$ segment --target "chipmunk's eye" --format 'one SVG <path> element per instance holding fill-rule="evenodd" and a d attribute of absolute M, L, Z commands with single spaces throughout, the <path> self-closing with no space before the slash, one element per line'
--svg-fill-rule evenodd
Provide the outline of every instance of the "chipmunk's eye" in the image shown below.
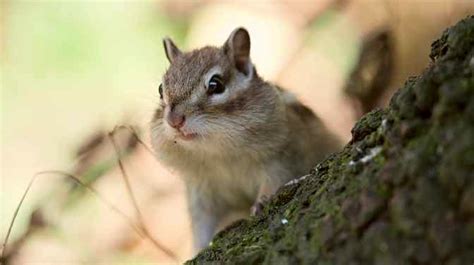
<path fill-rule="evenodd" d="M 160 84 L 159 87 L 159 91 L 160 99 L 163 99 L 163 91 L 162 84 Z"/>
<path fill-rule="evenodd" d="M 210 95 L 213 94 L 219 94 L 224 92 L 225 91 L 225 87 L 220 76 L 216 75 L 215 75 L 213 76 L 212 76 L 208 84 L 208 92 L 206 92 Z"/>

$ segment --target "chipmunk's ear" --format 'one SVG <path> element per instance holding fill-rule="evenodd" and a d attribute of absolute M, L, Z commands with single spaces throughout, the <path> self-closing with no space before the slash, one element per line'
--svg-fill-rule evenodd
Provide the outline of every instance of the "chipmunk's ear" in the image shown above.
<path fill-rule="evenodd" d="M 163 41 L 163 43 L 166 55 L 170 63 L 172 63 L 176 58 L 182 54 L 182 53 L 179 49 L 170 38 L 164 38 Z"/>
<path fill-rule="evenodd" d="M 224 51 L 230 58 L 234 63 L 236 68 L 241 72 L 247 75 L 251 72 L 252 68 L 250 57 L 250 37 L 248 31 L 244 28 L 241 27 L 236 29 L 232 32 L 224 45 Z"/>

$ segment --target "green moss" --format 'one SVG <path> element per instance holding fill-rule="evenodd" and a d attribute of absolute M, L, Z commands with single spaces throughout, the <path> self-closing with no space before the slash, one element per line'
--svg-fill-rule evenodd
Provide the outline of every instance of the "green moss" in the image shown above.
<path fill-rule="evenodd" d="M 474 17 L 469 17 L 447 30 L 439 40 L 434 43 L 431 56 L 434 62 L 421 76 L 412 78 L 393 97 L 387 109 L 374 111 L 366 115 L 354 126 L 350 143 L 339 153 L 335 154 L 316 166 L 309 177 L 295 184 L 282 187 L 263 209 L 263 215 L 240 221 L 220 233 L 214 238 L 213 245 L 199 254 L 189 264 L 215 263 L 250 264 L 470 264 L 474 259 L 474 132 Z"/>

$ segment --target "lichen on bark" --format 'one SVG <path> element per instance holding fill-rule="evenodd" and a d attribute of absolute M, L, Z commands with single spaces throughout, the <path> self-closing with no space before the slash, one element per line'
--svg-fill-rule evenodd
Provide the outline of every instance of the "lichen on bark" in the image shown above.
<path fill-rule="evenodd" d="M 237 222 L 215 236 L 211 246 L 199 253 L 189 264 L 215 263 L 249 264 L 472 264 L 474 260 L 474 15 L 445 31 L 440 39 L 433 43 L 431 55 L 432 63 L 420 76 L 411 78 L 405 84 L 393 97 L 388 108 L 371 112 L 363 117 L 352 129 L 352 139 L 342 151 L 333 155 L 315 167 L 310 176 L 297 183 L 282 187 L 264 207 L 261 215 Z"/>

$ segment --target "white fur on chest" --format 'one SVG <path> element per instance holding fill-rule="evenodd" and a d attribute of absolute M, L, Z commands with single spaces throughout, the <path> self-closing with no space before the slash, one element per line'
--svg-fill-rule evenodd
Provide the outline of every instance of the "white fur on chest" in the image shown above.
<path fill-rule="evenodd" d="M 186 168 L 184 175 L 185 181 L 191 181 L 198 187 L 206 192 L 212 193 L 212 195 L 228 204 L 238 204 L 247 199 L 254 200 L 258 192 L 258 188 L 264 177 L 264 173 L 260 163 L 249 158 L 234 156 L 228 156 L 224 154 L 221 158 L 213 157 L 202 157 L 199 159 L 192 159 L 191 166 Z"/>

